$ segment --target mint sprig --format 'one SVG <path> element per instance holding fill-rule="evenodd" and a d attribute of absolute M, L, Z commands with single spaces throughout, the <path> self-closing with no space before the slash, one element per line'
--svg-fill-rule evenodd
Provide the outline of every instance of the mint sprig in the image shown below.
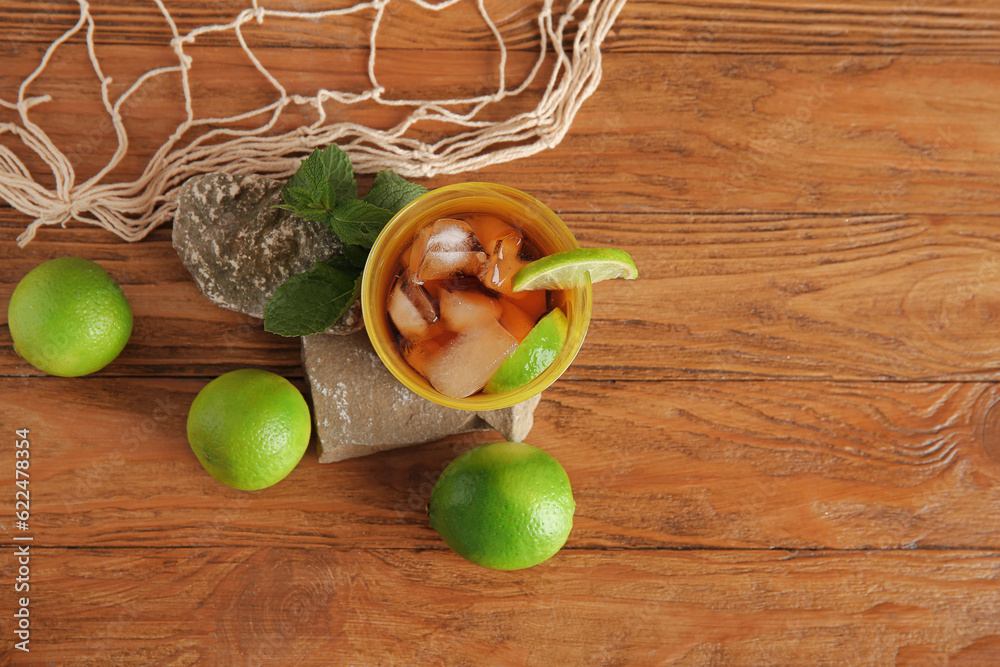
<path fill-rule="evenodd" d="M 289 279 L 276 290 L 266 305 L 264 320 L 265 330 L 284 336 L 304 336 L 325 331 L 335 324 L 359 297 L 361 276 L 368 253 L 385 224 L 410 201 L 427 192 L 425 187 L 409 182 L 391 170 L 384 170 L 378 173 L 369 192 L 364 199 L 359 199 L 357 186 L 349 156 L 335 145 L 322 150 L 316 150 L 302 162 L 299 169 L 283 187 L 281 192 L 283 203 L 276 206 L 311 221 L 323 223 L 343 244 L 343 255 L 337 256 Z"/>
<path fill-rule="evenodd" d="M 282 197 L 286 204 L 278 207 L 296 212 L 302 217 L 303 210 L 330 210 L 339 202 L 357 199 L 357 186 L 349 156 L 334 145 L 324 150 L 316 150 L 302 162 L 299 169 L 282 188 Z"/>

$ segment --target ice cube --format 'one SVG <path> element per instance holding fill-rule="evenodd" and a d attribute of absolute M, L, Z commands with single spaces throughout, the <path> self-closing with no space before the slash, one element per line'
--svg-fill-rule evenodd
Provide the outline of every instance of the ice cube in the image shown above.
<path fill-rule="evenodd" d="M 466 221 L 449 218 L 442 218 L 422 229 L 416 236 L 411 254 L 411 266 L 417 268 L 414 274 L 416 282 L 465 276 L 479 275 L 486 260 L 486 256 L 480 243 Z"/>
<path fill-rule="evenodd" d="M 426 378 L 437 391 L 454 398 L 463 398 L 471 395 L 482 388 L 500 365 L 517 347 L 517 340 L 494 319 L 486 323 L 466 329 L 445 345 L 426 365 Z"/>
<path fill-rule="evenodd" d="M 486 261 L 486 253 L 478 252 L 446 252 L 430 251 L 425 254 L 416 272 L 416 279 L 420 282 L 453 278 L 461 276 L 476 276 L 481 272 Z"/>
<path fill-rule="evenodd" d="M 515 228 L 503 220 L 490 214 L 469 214 L 466 218 L 470 227 L 476 235 L 481 244 L 484 249 L 492 249 L 499 238 L 510 233 L 521 235 Z"/>
<path fill-rule="evenodd" d="M 415 284 L 404 275 L 398 279 L 391 292 L 388 301 L 388 313 L 393 323 L 401 334 L 408 339 L 417 340 L 429 337 L 433 334 L 431 326 L 438 318 L 438 312 L 433 302 L 422 286 Z"/>
<path fill-rule="evenodd" d="M 511 283 L 513 277 L 522 267 L 528 263 L 522 256 L 523 238 L 516 232 L 505 234 L 497 239 L 480 276 L 483 283 L 488 288 L 506 295 L 512 294 Z"/>
<path fill-rule="evenodd" d="M 452 291 L 442 290 L 439 299 L 441 319 L 449 330 L 459 332 L 465 329 L 482 324 L 486 324 L 486 320 L 497 320 L 503 311 L 500 302 L 480 292 L 470 291 Z"/>
<path fill-rule="evenodd" d="M 413 246 L 411 242 L 400 254 L 399 261 L 400 267 L 404 270 L 409 269 L 411 262 L 411 253 Z"/>
<path fill-rule="evenodd" d="M 483 248 L 468 223 L 463 220 L 452 218 L 441 218 L 422 229 L 418 235 L 418 239 L 424 239 L 423 246 L 424 251 L 458 252 L 482 252 Z M 421 245 L 418 241 L 417 246 Z"/>
<path fill-rule="evenodd" d="M 420 284 L 431 298 L 433 300 L 439 302 L 441 293 L 447 286 L 446 281 L 431 280 L 433 281 L 425 281 Z"/>
<path fill-rule="evenodd" d="M 524 339 L 534 326 L 536 321 L 529 316 L 526 312 L 512 302 L 505 299 L 502 305 L 502 313 L 499 321 L 504 328 L 513 335 L 519 344 Z"/>
<path fill-rule="evenodd" d="M 401 346 L 401 351 L 408 364 L 424 377 L 427 375 L 427 363 L 438 354 L 443 346 L 435 339 L 428 339 L 411 342 L 406 340 Z"/>

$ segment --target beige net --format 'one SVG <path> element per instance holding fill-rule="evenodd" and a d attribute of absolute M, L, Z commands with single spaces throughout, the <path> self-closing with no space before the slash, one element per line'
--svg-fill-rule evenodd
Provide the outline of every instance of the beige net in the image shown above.
<path fill-rule="evenodd" d="M 262 0 L 253 0 L 229 22 L 198 27 L 182 34 L 165 1 L 153 0 L 173 38 L 168 41 L 177 64 L 148 69 L 116 98 L 111 93 L 112 77 L 106 76 L 94 44 L 100 27 L 88 2 L 79 0 L 79 20 L 48 47 L 36 69 L 21 82 L 15 99 L 0 99 L 0 105 L 13 112 L 14 122 L 0 123 L 0 197 L 33 219 L 17 240 L 23 247 L 42 225 L 63 225 L 72 220 L 100 226 L 129 241 L 137 241 L 174 216 L 177 190 L 189 176 L 215 171 L 264 174 L 283 179 L 295 171 L 299 159 L 314 148 L 336 143 L 351 155 L 356 169 L 364 174 L 388 167 L 407 177 L 420 177 L 463 172 L 533 154 L 561 142 L 583 101 L 593 93 L 601 78 L 601 45 L 626 0 L 571 0 L 556 11 L 552 0 L 532 3 L 540 48 L 526 76 L 514 84 L 507 83 L 508 45 L 482 0 L 408 1 L 431 13 L 472 1 L 499 49 L 493 88 L 472 95 L 445 99 L 399 99 L 388 96 L 376 75 L 378 30 L 397 0 L 373 0 L 339 8 L 313 12 L 273 10 Z M 311 95 L 289 93 L 261 60 L 244 35 L 244 26 L 269 20 L 298 19 L 318 22 L 342 20 L 347 15 L 370 15 L 367 68 L 369 87 L 363 91 L 341 92 L 317 86 Z M 35 84 L 66 43 L 82 38 L 99 83 L 102 102 L 114 128 L 117 147 L 97 173 L 80 183 L 71 160 L 32 118 L 32 109 L 52 100 L 48 94 L 35 94 Z M 222 33 L 232 34 L 247 59 L 274 90 L 273 101 L 249 111 L 223 117 L 199 117 L 188 79 L 196 60 L 189 52 L 196 41 Z M 142 90 L 161 77 L 181 77 L 183 119 L 133 181 L 110 182 L 129 149 L 129 135 L 122 116 L 124 106 L 143 99 Z M 331 118 L 330 104 L 353 105 L 361 102 L 406 110 L 404 120 L 382 129 Z M 525 93 L 538 97 L 534 108 L 498 118 L 499 103 Z M 299 105 L 311 109 L 315 121 L 289 129 L 280 122 L 288 110 Z M 20 157 L 26 150 L 52 172 L 41 184 Z M 417 130 L 431 123 L 436 132 Z M 535 81 L 547 76 L 544 89 Z"/>

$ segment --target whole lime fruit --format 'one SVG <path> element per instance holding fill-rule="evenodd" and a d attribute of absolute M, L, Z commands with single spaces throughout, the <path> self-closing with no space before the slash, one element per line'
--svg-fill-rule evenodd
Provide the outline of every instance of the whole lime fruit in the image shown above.
<path fill-rule="evenodd" d="M 554 457 L 526 443 L 494 442 L 463 453 L 447 466 L 433 488 L 429 508 L 430 523 L 453 551 L 472 562 L 492 569 L 512 570 L 530 567 L 549 559 L 564 545 L 571 530 L 575 505 L 567 473 Z"/>
<path fill-rule="evenodd" d="M 89 260 L 75 257 L 64 257 L 43 262 L 25 275 L 14 290 L 8 306 L 8 322 L 15 351 L 31 365 L 49 374 L 65 377 L 74 377 L 92 373 L 106 366 L 118 356 L 130 338 L 133 324 L 132 310 L 119 285 L 101 266 Z"/>
<path fill-rule="evenodd" d="M 300 391 L 285 378 L 270 372 L 254 369 L 241 369 L 219 376 L 202 388 L 191 405 L 187 422 L 187 437 L 192 450 L 205 469 L 217 480 L 236 489 L 257 490 L 271 486 L 285 478 L 301 460 L 307 448 L 311 433 L 310 409 Z"/>

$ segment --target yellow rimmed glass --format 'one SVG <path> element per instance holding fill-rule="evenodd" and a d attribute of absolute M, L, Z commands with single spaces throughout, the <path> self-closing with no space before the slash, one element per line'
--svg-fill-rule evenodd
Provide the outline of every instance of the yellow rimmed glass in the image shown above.
<path fill-rule="evenodd" d="M 474 182 L 446 186 L 431 191 L 413 201 L 397 213 L 381 232 L 369 254 L 362 280 L 361 301 L 365 326 L 375 351 L 392 374 L 409 389 L 426 399 L 447 407 L 477 411 L 505 408 L 527 400 L 547 388 L 569 367 L 583 344 L 591 318 L 593 303 L 592 289 L 590 284 L 554 293 L 555 305 L 562 307 L 569 320 L 566 343 L 552 364 L 532 381 L 515 391 L 501 394 L 477 394 L 464 398 L 449 397 L 437 391 L 405 361 L 397 345 L 395 335 L 387 313 L 388 294 L 397 276 L 400 254 L 421 228 L 440 218 L 472 213 L 487 213 L 508 221 L 522 230 L 532 245 L 544 255 L 580 247 L 571 232 L 553 211 L 530 195 L 506 186 Z"/>

